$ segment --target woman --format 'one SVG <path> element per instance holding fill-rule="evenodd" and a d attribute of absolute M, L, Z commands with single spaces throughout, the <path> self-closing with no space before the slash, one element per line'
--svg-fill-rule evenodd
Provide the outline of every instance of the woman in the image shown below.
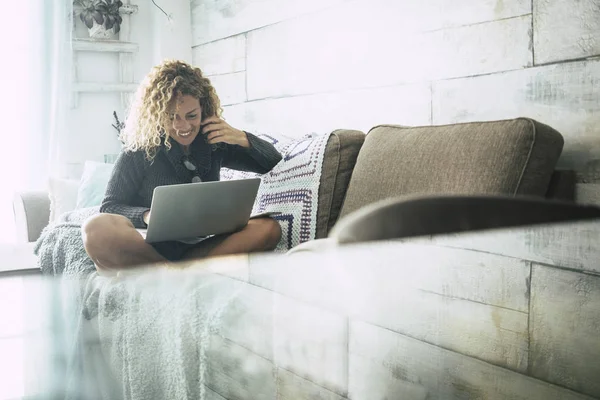
<path fill-rule="evenodd" d="M 151 218 L 150 207 L 154 188 L 163 185 L 219 180 L 221 167 L 263 173 L 270 171 L 281 159 L 279 152 L 270 144 L 251 134 L 232 127 L 220 118 L 221 110 L 219 98 L 210 82 L 199 69 L 180 61 L 166 61 L 152 70 L 140 87 L 121 136 L 125 147 L 117 160 L 99 214 L 86 221 L 82 229 L 85 248 L 99 271 L 115 270 L 143 264 L 160 263 L 221 255 L 265 251 L 274 249 L 282 235 L 279 224 L 271 218 L 251 219 L 245 228 L 229 235 L 216 236 L 194 244 L 175 241 L 147 244 L 137 229 L 146 228 Z M 173 207 L 177 207 L 177 200 L 173 199 Z"/>

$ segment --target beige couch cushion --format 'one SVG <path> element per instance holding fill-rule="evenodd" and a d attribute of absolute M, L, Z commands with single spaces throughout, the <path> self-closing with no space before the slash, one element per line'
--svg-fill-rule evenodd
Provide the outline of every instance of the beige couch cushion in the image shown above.
<path fill-rule="evenodd" d="M 375 127 L 369 131 L 357 160 L 340 217 L 376 201 L 398 196 L 418 194 L 496 194 L 544 196 L 557 161 L 562 151 L 564 141 L 560 133 L 548 126 L 530 119 L 519 118 L 510 120 L 468 123 L 440 126 L 406 127 L 391 125 L 383 125 Z"/>
<path fill-rule="evenodd" d="M 341 208 L 357 157 L 366 135 L 362 132 L 353 130 L 336 130 L 330 136 L 327 143 L 324 156 L 321 175 L 319 191 L 319 202 L 317 212 L 317 218 L 316 239 L 327 237 L 328 233 L 338 219 Z"/>

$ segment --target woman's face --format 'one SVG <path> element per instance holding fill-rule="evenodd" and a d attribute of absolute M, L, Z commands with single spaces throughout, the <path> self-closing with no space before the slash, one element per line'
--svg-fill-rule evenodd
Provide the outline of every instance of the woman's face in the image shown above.
<path fill-rule="evenodd" d="M 199 133 L 201 125 L 201 121 L 202 109 L 198 99 L 189 95 L 182 95 L 176 101 L 176 105 L 170 110 L 169 117 L 171 124 L 168 130 L 168 133 L 170 137 L 183 146 L 189 146 L 194 140 Z"/>

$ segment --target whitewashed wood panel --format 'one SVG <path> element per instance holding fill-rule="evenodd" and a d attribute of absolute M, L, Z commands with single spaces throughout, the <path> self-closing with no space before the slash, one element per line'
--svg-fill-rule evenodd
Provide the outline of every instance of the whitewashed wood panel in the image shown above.
<path fill-rule="evenodd" d="M 345 8 L 354 12 L 362 14 L 367 18 L 374 18 L 377 23 L 391 27 L 399 24 L 404 32 L 422 32 L 475 24 L 520 16 L 531 13 L 531 0 L 431 0 L 420 2 L 409 0 L 364 0 L 349 4 Z M 343 16 L 348 15 L 348 11 L 343 10 L 340 14 Z"/>
<path fill-rule="evenodd" d="M 456 299 L 461 299 L 527 313 L 529 308 L 529 282 L 530 268 L 529 262 L 500 255 L 433 245 L 391 242 L 379 242 L 376 249 L 377 257 L 365 248 L 373 250 L 373 244 L 357 245 L 350 248 L 344 247 L 343 253 L 332 251 L 316 254 L 308 252 L 295 254 L 291 263 L 282 265 L 277 258 L 250 262 L 250 283 L 343 314 L 357 316 L 356 311 L 365 308 L 363 287 L 371 286 L 373 291 L 394 294 L 391 298 L 397 299 L 399 295 L 393 293 L 408 290 L 416 290 Z"/>
<path fill-rule="evenodd" d="M 403 86 L 358 90 L 354 90 L 322 94 L 256 101 L 225 108 L 224 115 L 233 125 L 243 129 L 282 134 L 291 137 L 300 137 L 313 132 L 322 133 L 340 129 L 354 129 L 366 132 L 375 125 L 383 124 L 416 125 L 429 125 L 431 97 L 429 83 Z"/>
<path fill-rule="evenodd" d="M 316 93 L 356 88 L 373 87 L 482 74 L 521 68 L 532 64 L 530 40 L 531 15 L 458 28 L 416 34 L 407 33 L 400 24 L 389 25 L 381 24 L 379 20 L 357 12 L 346 17 L 322 13 L 292 20 L 270 27 L 248 33 L 247 58 L 248 98 L 254 99 Z"/>
<path fill-rule="evenodd" d="M 343 252 L 301 253 L 293 256 L 294 262 L 274 268 L 257 263 L 250 266 L 250 282 L 328 310 L 376 324 L 437 345 L 516 370 L 526 371 L 528 354 L 528 289 L 529 265 L 518 260 L 449 248 L 437 248 L 433 246 L 389 243 L 378 245 L 376 251 L 371 245 L 348 248 Z"/>
<path fill-rule="evenodd" d="M 586 165 L 586 168 L 580 171 L 576 174 L 576 178 L 578 183 L 585 183 L 600 184 L 600 158 L 591 162 Z"/>
<path fill-rule="evenodd" d="M 559 164 L 560 168 L 567 168 L 583 169 L 588 161 L 600 158 L 600 136 L 598 130 L 600 123 L 600 97 L 597 92 L 600 87 L 600 60 L 539 67 L 493 75 L 435 82 L 433 89 L 433 124 L 442 124 L 521 117 L 530 117 L 549 125 L 560 132 L 565 138 L 565 145 Z"/>
<path fill-rule="evenodd" d="M 568 223 L 517 229 L 510 229 L 493 231 L 440 236 L 430 239 L 434 243 L 446 246 L 484 251 L 536 262 L 596 273 L 600 273 L 600 222 L 593 222 Z"/>
<path fill-rule="evenodd" d="M 344 395 L 347 390 L 347 354 L 348 342 L 347 319 L 343 316 L 298 301 L 281 295 L 275 295 L 275 309 L 273 334 L 275 362 L 278 366 L 290 371 L 340 395 Z"/>
<path fill-rule="evenodd" d="M 358 1 L 328 0 L 319 2 L 314 0 L 303 1 L 247 0 L 228 1 L 204 0 L 192 1 L 193 44 L 196 45 L 245 32 L 309 13 L 329 8 L 342 19 L 350 13 L 364 15 L 365 19 L 374 19 L 385 25 L 393 26 L 400 25 L 407 31 L 421 31 L 460 26 L 513 17 L 531 13 L 531 4 L 529 0 L 431 0 L 419 3 L 412 0 L 364 0 Z"/>
<path fill-rule="evenodd" d="M 535 64 L 537 64 L 567 60 L 600 55 L 600 2 L 596 0 L 580 0 L 576 1 L 554 0 L 533 0 Z"/>
<path fill-rule="evenodd" d="M 229 400 L 224 397 L 220 395 L 212 390 L 208 388 L 205 388 L 204 399 L 202 400 Z"/>
<path fill-rule="evenodd" d="M 365 308 L 359 310 L 361 319 L 423 341 L 498 365 L 522 372 L 526 371 L 528 359 L 528 333 L 527 328 L 528 314 L 511 310 L 465 300 L 456 299 L 416 290 L 389 291 L 385 288 L 369 286 L 365 291 Z"/>
<path fill-rule="evenodd" d="M 346 0 L 315 0 L 293 1 L 269 0 L 192 0 L 191 4 L 192 32 L 192 42 L 194 46 L 242 33 L 281 21 L 326 8 L 334 5 L 342 3 Z"/>
<path fill-rule="evenodd" d="M 246 102 L 246 87 L 245 72 L 238 72 L 229 74 L 209 76 L 208 78 L 215 89 L 220 99 L 222 107 L 223 106 Z"/>
<path fill-rule="evenodd" d="M 585 204 L 600 206 L 600 184 L 596 183 L 577 183 L 575 189 L 575 198 L 578 203 Z"/>
<path fill-rule="evenodd" d="M 532 302 L 530 327 L 532 343 L 531 352 L 531 374 L 539 378 L 595 397 L 600 399 L 600 313 L 600 277 L 538 265 L 534 265 L 532 273 L 532 284 L 531 288 Z"/>
<path fill-rule="evenodd" d="M 399 399 L 424 400 L 435 398 L 430 396 L 428 389 L 417 381 L 412 382 L 406 379 L 402 369 L 395 366 L 391 366 L 383 365 L 381 361 L 355 354 L 351 352 L 350 355 L 349 378 L 349 394 L 352 400 L 376 400 Z"/>
<path fill-rule="evenodd" d="M 219 315 L 218 334 L 231 341 L 269 360 L 274 360 L 273 347 L 273 324 L 274 292 L 235 280 L 228 279 L 222 279 L 217 290 L 228 294 L 221 305 L 223 308 Z"/>
<path fill-rule="evenodd" d="M 271 361 L 267 360 L 239 345 L 215 335 L 211 335 L 209 348 L 206 352 L 206 367 L 204 373 L 205 384 L 212 390 L 229 400 L 271 400 L 275 398 L 276 390 L 275 367 Z"/>
<path fill-rule="evenodd" d="M 357 280 L 377 287 L 384 293 L 394 293 L 394 287 L 398 287 L 398 281 L 403 280 L 403 285 L 420 291 L 450 298 L 470 301 L 525 313 L 529 312 L 529 294 L 530 264 L 524 261 L 497 255 L 459 249 L 442 248 L 435 246 L 427 247 L 391 244 L 386 249 L 382 248 L 383 257 L 373 257 L 368 269 L 377 273 L 367 273 L 367 269 L 363 268 L 350 267 L 352 272 L 357 274 Z M 399 262 L 390 262 L 390 260 L 410 261 L 409 266 Z M 358 254 L 366 249 L 367 244 L 356 250 Z M 387 277 L 380 281 L 381 276 Z"/>
<path fill-rule="evenodd" d="M 345 398 L 318 385 L 310 381 L 300 377 L 286 370 L 279 368 L 277 374 L 277 400 L 344 400 Z"/>
<path fill-rule="evenodd" d="M 352 322 L 350 326 L 350 366 L 349 397 L 356 400 L 377 400 L 403 398 L 451 399 L 464 398 L 475 399 L 552 400 L 589 399 L 591 398 L 506 369 L 497 367 L 461 354 L 445 350 L 366 323 Z"/>
<path fill-rule="evenodd" d="M 237 35 L 232 37 L 192 48 L 193 63 L 202 70 L 205 75 L 225 74 L 244 71 L 246 68 L 246 35 Z"/>

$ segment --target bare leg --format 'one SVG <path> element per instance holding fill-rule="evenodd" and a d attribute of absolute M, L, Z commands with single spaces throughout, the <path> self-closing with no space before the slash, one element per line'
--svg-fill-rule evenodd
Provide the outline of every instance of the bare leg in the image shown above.
<path fill-rule="evenodd" d="M 107 271 L 157 263 L 167 263 L 166 259 L 159 254 L 150 244 L 146 243 L 142 236 L 135 228 L 129 219 L 121 215 L 109 214 L 99 214 L 87 220 L 82 227 L 82 233 L 85 249 L 99 271 Z"/>
<path fill-rule="evenodd" d="M 249 221 L 246 227 L 239 231 L 232 234 L 217 236 L 206 240 L 200 243 L 184 255 L 184 260 L 198 259 L 202 258 L 236 254 L 250 253 L 268 251 L 275 248 L 281 237 L 281 229 L 279 223 L 273 219 L 269 218 L 257 218 Z"/>

